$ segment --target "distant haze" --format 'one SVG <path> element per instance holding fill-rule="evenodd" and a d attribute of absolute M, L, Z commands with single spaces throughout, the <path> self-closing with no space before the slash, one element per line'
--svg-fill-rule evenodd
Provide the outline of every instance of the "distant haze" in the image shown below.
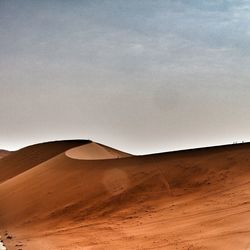
<path fill-rule="evenodd" d="M 83 0 L 61 1 L 57 0 L 29 1 L 0 0 L 0 148 L 15 149 L 30 144 L 43 141 L 78 138 L 91 139 L 128 152 L 138 154 L 230 143 L 234 141 L 250 141 L 250 1 L 246 0 L 189 0 L 102 0 Z"/>

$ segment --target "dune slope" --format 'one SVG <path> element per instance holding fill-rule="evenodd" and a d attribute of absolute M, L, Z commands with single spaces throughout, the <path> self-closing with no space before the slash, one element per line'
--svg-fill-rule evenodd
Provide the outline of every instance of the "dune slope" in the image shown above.
<path fill-rule="evenodd" d="M 4 150 L 1 149 L 0 152 L 0 159 L 4 157 L 5 157 L 11 153 L 10 151 Z"/>
<path fill-rule="evenodd" d="M 66 151 L 66 155 L 71 158 L 73 159 L 86 160 L 99 160 L 110 159 L 123 158 L 131 156 L 130 154 L 123 152 L 117 150 L 94 142 L 76 147 Z"/>
<path fill-rule="evenodd" d="M 6 243 L 15 250 L 15 243 L 21 240 L 25 249 L 149 249 L 247 249 L 250 239 L 250 145 L 246 144 L 217 147 L 141 156 L 132 156 L 116 150 L 94 143 L 89 144 L 68 150 L 5 181 L 0 184 L 0 221 L 1 229 L 11 231 L 14 235 L 14 239 Z"/>
<path fill-rule="evenodd" d="M 21 173 L 61 153 L 70 148 L 85 144 L 90 142 L 89 141 L 79 140 L 73 140 L 71 141 L 58 141 L 38 144 L 26 147 L 12 153 L 4 158 L 0 159 L 0 173 L 1 171 L 0 179 L 0 183 Z"/>

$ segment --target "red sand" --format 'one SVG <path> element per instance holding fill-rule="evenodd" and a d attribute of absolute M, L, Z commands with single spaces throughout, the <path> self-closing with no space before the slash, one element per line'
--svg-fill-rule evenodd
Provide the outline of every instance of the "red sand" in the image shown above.
<path fill-rule="evenodd" d="M 248 249 L 250 242 L 250 143 L 243 144 L 191 150 L 143 156 L 132 156 L 99 144 L 83 141 L 69 142 L 65 141 L 35 145 L 16 152 L 0 160 L 0 227 L 2 234 L 7 230 L 14 237 L 10 240 L 4 240 L 9 249 L 18 249 L 15 245 L 20 241 L 24 250 L 55 249 L 189 249 Z"/>

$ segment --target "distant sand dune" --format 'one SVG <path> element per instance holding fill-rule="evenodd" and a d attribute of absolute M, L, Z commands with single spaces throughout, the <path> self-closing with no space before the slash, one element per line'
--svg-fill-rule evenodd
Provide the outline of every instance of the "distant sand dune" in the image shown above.
<path fill-rule="evenodd" d="M 26 249 L 115 249 L 246 249 L 250 241 L 250 143 L 242 144 L 140 156 L 133 156 L 94 142 L 86 141 L 72 141 L 70 142 L 58 142 L 35 145 L 18 151 L 0 160 L 1 177 L 0 192 L 0 229 L 10 231 L 14 236 L 13 240 L 7 241 L 7 246 L 14 247 L 20 240 Z"/>
<path fill-rule="evenodd" d="M 106 146 L 102 145 L 93 142 L 78 147 L 67 150 L 66 153 L 67 156 L 74 159 L 87 160 L 95 160 L 112 159 L 128 157 L 130 156 L 129 154 L 113 149 Z"/>

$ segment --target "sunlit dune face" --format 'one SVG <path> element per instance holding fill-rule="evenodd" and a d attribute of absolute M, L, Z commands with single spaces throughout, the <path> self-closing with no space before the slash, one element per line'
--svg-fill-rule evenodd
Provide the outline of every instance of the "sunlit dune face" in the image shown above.
<path fill-rule="evenodd" d="M 110 169 L 112 170 L 107 170 L 104 174 L 102 181 L 103 184 L 107 192 L 111 195 L 116 195 L 126 191 L 129 185 L 129 180 L 128 176 L 126 172 L 119 169 Z"/>
<path fill-rule="evenodd" d="M 110 149 L 108 149 L 104 146 L 100 145 L 96 143 L 91 143 L 76 147 L 69 150 L 65 153 L 69 158 L 81 160 L 97 160 L 112 159 L 116 159 L 120 158 L 127 157 L 126 153 L 125 153 Z"/>

